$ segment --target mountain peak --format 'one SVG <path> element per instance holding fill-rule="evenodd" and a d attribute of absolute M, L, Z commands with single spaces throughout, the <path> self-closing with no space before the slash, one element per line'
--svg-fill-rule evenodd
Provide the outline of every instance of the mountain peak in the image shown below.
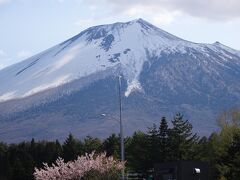
<path fill-rule="evenodd" d="M 121 36 L 123 32 L 124 33 L 126 33 L 129 31 L 126 29 L 131 29 L 132 33 L 133 31 L 135 32 L 131 35 L 134 36 L 139 33 L 142 35 L 149 35 L 160 36 L 164 39 L 173 40 L 181 40 L 181 39 L 157 27 L 145 20 L 141 18 L 139 18 L 134 20 L 126 22 L 118 22 L 111 24 L 100 25 L 91 27 L 83 31 L 77 35 L 70 39 L 62 43 L 63 44 L 70 41 L 72 42 L 78 39 L 83 36 L 85 36 L 85 39 L 89 42 L 90 42 L 108 37 L 107 39 L 113 40 L 117 36 Z"/>
<path fill-rule="evenodd" d="M 160 29 L 147 21 L 141 18 L 139 18 L 134 20 L 133 20 L 126 23 L 127 24 L 131 23 L 129 24 L 135 24 L 136 23 L 142 25 L 140 26 L 147 28 L 145 27 L 156 29 Z"/>
<path fill-rule="evenodd" d="M 141 18 L 137 18 L 139 19 L 136 19 L 129 22 L 142 23 L 147 23 L 145 22 L 149 23 L 148 22 Z"/>
<path fill-rule="evenodd" d="M 218 41 L 217 41 L 213 43 L 213 45 L 218 46 L 225 46 L 223 44 Z"/>

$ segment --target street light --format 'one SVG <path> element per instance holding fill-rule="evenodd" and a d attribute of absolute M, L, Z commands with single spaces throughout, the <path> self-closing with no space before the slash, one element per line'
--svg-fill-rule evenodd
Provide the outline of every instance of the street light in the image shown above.
<path fill-rule="evenodd" d="M 121 141 L 120 139 L 121 143 L 121 160 L 123 164 L 125 160 L 124 153 L 124 140 L 123 131 L 122 116 L 122 105 L 121 90 L 121 76 L 118 76 L 118 81 L 119 89 L 118 93 L 119 91 L 119 113 L 120 129 L 120 137 Z M 126 179 L 124 177 L 124 167 L 122 170 L 122 180 Z"/>
<path fill-rule="evenodd" d="M 119 100 L 119 116 L 120 132 L 120 139 L 121 155 L 121 162 L 124 162 L 125 161 L 124 150 L 124 140 L 123 131 L 122 116 L 122 104 L 121 89 L 121 76 L 118 76 L 118 92 L 119 98 L 118 96 Z M 124 167 L 122 170 L 122 180 L 124 180 L 125 179 L 124 174 Z M 108 114 L 102 113 L 101 116 L 106 117 L 107 115 Z M 114 118 L 115 120 L 117 119 L 115 118 Z"/>

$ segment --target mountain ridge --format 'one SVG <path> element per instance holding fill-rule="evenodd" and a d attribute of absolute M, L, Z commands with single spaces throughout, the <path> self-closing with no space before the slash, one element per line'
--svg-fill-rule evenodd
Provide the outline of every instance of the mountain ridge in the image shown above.
<path fill-rule="evenodd" d="M 119 61 L 119 56 L 122 55 L 131 53 L 131 48 L 128 47 L 124 48 L 122 44 L 115 41 L 123 41 L 122 36 L 126 34 L 124 29 L 130 29 L 130 33 L 142 33 L 144 36 L 139 38 L 142 39 L 146 36 L 147 40 L 139 41 L 137 36 L 131 36 L 135 38 L 125 37 L 126 39 L 130 38 L 132 42 L 142 42 L 143 49 L 138 47 L 138 45 L 132 44 L 131 46 L 135 48 L 136 46 L 136 51 L 144 51 L 146 48 L 150 53 L 155 48 L 160 53 L 163 51 L 185 51 L 185 48 L 195 48 L 204 51 L 207 47 L 215 51 L 219 51 L 219 49 L 227 50 L 233 52 L 234 50 L 218 43 L 210 45 L 208 44 L 194 43 L 181 39 L 162 30 L 141 19 L 137 19 L 126 23 L 118 23 L 96 26 L 86 29 L 79 34 L 43 52 L 15 65 L 8 67 L 9 71 L 14 71 L 14 67 L 19 66 L 23 66 L 19 70 L 15 72 L 15 76 L 20 75 L 32 67 L 34 68 L 35 64 L 40 63 L 45 56 L 47 56 L 46 60 L 52 59 L 52 60 L 57 62 L 52 65 L 47 63 L 43 64 L 43 68 L 39 70 L 38 74 L 35 73 L 36 76 L 44 75 L 44 71 L 46 72 L 49 78 L 53 72 L 66 66 L 74 60 L 74 57 L 81 53 L 76 52 L 84 48 L 82 42 L 86 41 L 86 45 L 95 43 L 98 46 L 105 51 L 103 52 L 96 53 L 96 58 L 92 57 L 93 61 L 91 67 L 81 66 L 85 69 L 93 69 L 85 73 L 88 74 L 101 70 L 105 70 L 105 67 L 110 67 L 114 66 L 114 63 L 118 63 L 123 64 L 123 63 Z M 83 74 L 79 75 L 78 69 L 75 74 L 71 73 L 65 74 L 61 76 L 59 75 L 53 75 L 51 82 L 44 86 L 40 85 L 34 87 L 30 87 L 28 92 L 21 93 L 20 97 L 24 97 L 46 89 L 59 86 L 59 85 L 73 80 L 83 76 Z M 139 71 L 134 75 L 133 73 L 127 72 L 128 76 L 133 76 L 131 78 L 132 84 L 137 83 L 137 79 L 143 63 L 143 60 L 145 52 L 141 52 L 142 54 L 137 55 L 135 51 L 134 56 L 138 56 L 134 59 L 140 59 L 134 62 L 139 67 L 132 67 L 135 65 L 126 65 L 133 68 L 127 71 Z M 0 101 L 8 100 L 15 97 L 14 94 L 17 94 L 14 90 L 3 93 L 0 88 Z M 108 59 L 112 64 L 106 63 L 108 62 L 99 63 L 102 54 L 106 52 L 110 52 L 107 57 L 103 57 L 103 59 Z M 58 58 L 68 47 L 73 45 L 76 42 L 76 46 L 71 48 L 68 54 L 64 53 L 62 59 Z M 3 69 L 0 73 L 0 81 L 4 80 L 2 77 L 3 72 L 8 70 Z M 114 49 L 115 53 L 111 53 L 110 48 Z M 134 26 L 133 30 L 128 26 Z M 88 61 L 84 63 L 90 66 Z M 37 79 L 41 82 L 42 77 Z M 130 63 L 124 61 L 125 65 Z M 100 48 L 93 45 L 93 48 Z M 32 79 L 32 84 L 36 83 Z M 19 94 L 15 96 L 19 99 Z M 155 41 L 154 38 L 157 38 L 161 37 Z M 86 57 L 78 57 L 82 59 Z M 57 76 L 59 78 L 52 79 Z M 84 55 L 89 57 L 89 54 Z M 79 65 L 79 62 L 74 64 Z M 101 42 L 98 42 L 99 38 Z M 125 61 L 131 61 L 128 59 Z M 15 86 L 14 89 L 18 89 Z M 149 40 L 148 38 L 153 38 Z M 114 47 L 119 45 L 119 47 Z"/>
<path fill-rule="evenodd" d="M 141 19 L 137 19 L 126 23 L 118 23 L 96 26 L 87 29 L 75 36 L 22 62 L 15 64 L 0 71 L 0 109 L 1 113 L 0 118 L 2 125 L 0 129 L 0 139 L 7 139 L 11 141 L 17 141 L 32 137 L 40 139 L 47 138 L 56 138 L 64 136 L 69 132 L 76 132 L 77 136 L 92 135 L 105 136 L 108 129 L 117 130 L 116 126 L 106 119 L 100 119 L 99 114 L 105 113 L 114 116 L 118 116 L 116 79 L 118 75 L 122 76 L 123 113 L 125 121 L 128 125 L 125 130 L 128 134 L 137 129 L 143 129 L 157 121 L 160 116 L 171 118 L 174 112 L 183 112 L 194 126 L 196 131 L 204 135 L 217 128 L 215 121 L 217 114 L 226 109 L 239 106 L 240 94 L 240 52 L 218 42 L 211 44 L 195 43 L 181 39 L 162 30 Z M 77 131 L 81 129 L 81 134 Z"/>

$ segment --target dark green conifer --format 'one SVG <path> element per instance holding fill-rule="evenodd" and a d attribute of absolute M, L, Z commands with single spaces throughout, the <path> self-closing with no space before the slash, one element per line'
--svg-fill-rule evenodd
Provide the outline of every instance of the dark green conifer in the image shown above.
<path fill-rule="evenodd" d="M 169 139 L 169 130 L 166 118 L 164 117 L 163 116 L 160 123 L 159 132 L 159 160 L 160 162 L 164 162 L 168 160 L 169 158 L 169 153 L 170 147 L 169 149 L 170 144 Z"/>
<path fill-rule="evenodd" d="M 81 143 L 72 136 L 71 132 L 65 141 L 62 147 L 63 149 L 63 157 L 65 161 L 68 161 L 75 160 L 80 153 L 79 144 Z"/>
<path fill-rule="evenodd" d="M 105 140 L 104 139 L 103 146 L 104 151 L 106 151 L 107 156 L 113 156 L 117 158 L 120 158 L 120 138 L 115 135 L 117 134 L 113 134 L 110 136 Z"/>
<path fill-rule="evenodd" d="M 169 133 L 170 137 L 171 157 L 172 160 L 185 160 L 192 159 L 194 155 L 197 152 L 194 152 L 194 146 L 198 139 L 197 134 L 192 132 L 192 128 L 193 128 L 189 121 L 184 119 L 182 114 L 178 113 L 177 113 L 172 121 L 173 127 L 170 131 Z"/>

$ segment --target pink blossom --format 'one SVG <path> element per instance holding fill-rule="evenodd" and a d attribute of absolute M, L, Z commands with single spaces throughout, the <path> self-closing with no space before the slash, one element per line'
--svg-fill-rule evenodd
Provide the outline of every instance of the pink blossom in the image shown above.
<path fill-rule="evenodd" d="M 106 157 L 106 153 L 104 153 L 97 155 L 93 152 L 90 154 L 85 154 L 85 156 L 80 156 L 74 161 L 72 161 L 65 163 L 63 159 L 59 158 L 57 160 L 52 166 L 48 166 L 48 164 L 44 163 L 44 167 L 43 169 L 39 169 L 35 168 L 35 170 L 34 175 L 36 180 L 76 180 L 81 178 L 85 178 L 85 176 L 91 176 L 94 174 L 92 173 L 98 174 L 102 176 L 109 176 L 118 175 L 118 174 L 124 167 L 124 163 L 114 159 L 113 157 Z"/>

